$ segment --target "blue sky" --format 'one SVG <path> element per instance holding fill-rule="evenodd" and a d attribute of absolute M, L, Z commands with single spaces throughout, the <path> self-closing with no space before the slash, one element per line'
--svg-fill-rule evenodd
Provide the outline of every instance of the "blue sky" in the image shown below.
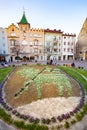
<path fill-rule="evenodd" d="M 78 35 L 85 20 L 87 16 L 87 0 L 0 0 L 0 27 L 7 27 L 12 23 L 17 24 L 20 20 L 23 14 L 23 8 L 24 6 L 26 16 L 28 21 L 31 25 L 31 28 L 41 28 L 60 29 L 66 33 L 75 33 Z"/>

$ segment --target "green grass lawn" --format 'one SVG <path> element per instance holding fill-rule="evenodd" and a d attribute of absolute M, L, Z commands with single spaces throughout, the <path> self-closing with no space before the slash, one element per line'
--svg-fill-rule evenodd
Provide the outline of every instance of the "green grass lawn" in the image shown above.
<path fill-rule="evenodd" d="M 79 73 L 83 75 L 87 78 L 87 70 L 76 68 L 76 69 Z"/>
<path fill-rule="evenodd" d="M 12 71 L 13 67 L 9 67 L 5 68 L 1 68 L 0 71 L 0 83 L 4 80 L 7 75 Z"/>
<path fill-rule="evenodd" d="M 72 76 L 72 77 L 74 77 L 74 79 L 75 79 L 80 82 L 84 86 L 84 88 L 87 94 L 87 80 L 85 80 L 83 76 L 85 76 L 87 78 L 87 71 L 82 69 L 77 69 L 78 68 L 66 67 L 66 66 L 60 66 L 60 68 Z M 81 74 L 83 74 L 81 75 Z M 82 76 L 82 75 L 84 75 Z"/>

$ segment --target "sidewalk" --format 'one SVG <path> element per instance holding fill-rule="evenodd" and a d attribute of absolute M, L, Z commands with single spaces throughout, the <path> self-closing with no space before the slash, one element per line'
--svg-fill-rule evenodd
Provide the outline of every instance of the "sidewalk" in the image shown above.
<path fill-rule="evenodd" d="M 11 126 L 7 124 L 3 121 L 0 119 L 0 130 L 18 130 L 12 126 Z"/>

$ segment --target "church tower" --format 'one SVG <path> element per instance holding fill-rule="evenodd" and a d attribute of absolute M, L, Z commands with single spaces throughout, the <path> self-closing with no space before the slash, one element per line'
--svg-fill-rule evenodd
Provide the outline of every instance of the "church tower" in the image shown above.
<path fill-rule="evenodd" d="M 28 23 L 28 22 L 25 15 L 25 11 L 23 11 L 23 15 L 19 23 L 18 24 L 18 25 L 20 29 L 20 30 L 25 31 L 29 30 L 30 28 L 30 23 Z"/>

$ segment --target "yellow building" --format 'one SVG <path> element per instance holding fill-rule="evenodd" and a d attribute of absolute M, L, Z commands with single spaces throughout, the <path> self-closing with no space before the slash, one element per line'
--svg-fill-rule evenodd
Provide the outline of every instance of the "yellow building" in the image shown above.
<path fill-rule="evenodd" d="M 30 26 L 30 22 L 29 24 L 26 18 L 25 13 L 24 11 L 23 14 L 22 18 L 18 24 L 18 26 L 17 26 L 12 23 L 7 29 L 8 45 L 9 49 L 10 61 L 20 60 L 18 59 L 20 59 L 24 61 L 25 59 L 25 61 L 28 60 L 26 61 L 33 60 L 37 60 L 39 61 L 44 60 L 44 30 L 42 29 L 34 29 L 32 28 L 31 30 Z"/>

